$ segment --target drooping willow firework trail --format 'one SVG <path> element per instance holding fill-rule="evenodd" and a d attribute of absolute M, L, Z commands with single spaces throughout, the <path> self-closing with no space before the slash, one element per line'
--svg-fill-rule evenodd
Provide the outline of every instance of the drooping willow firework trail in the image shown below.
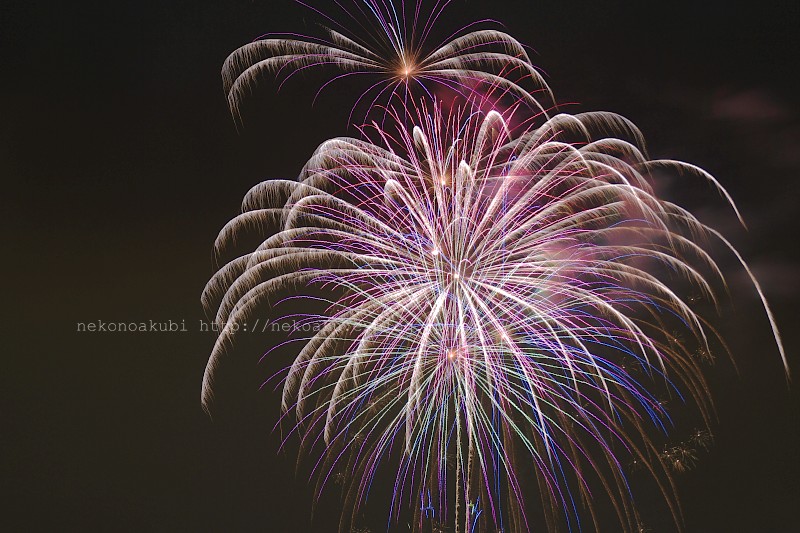
<path fill-rule="evenodd" d="M 283 410 L 297 418 L 292 433 L 300 436 L 304 453 L 317 453 L 318 488 L 342 483 L 346 501 L 342 527 L 352 523 L 382 465 L 396 466 L 390 520 L 409 512 L 415 530 L 432 520 L 454 523 L 456 531 L 526 531 L 541 518 L 552 528 L 581 529 L 584 511 L 598 528 L 594 504 L 606 497 L 625 531 L 640 527 L 623 461 L 630 457 L 651 473 L 679 524 L 680 510 L 668 468 L 649 432 L 667 429 L 669 418 L 654 391 L 660 387 L 695 403 L 706 420 L 712 406 L 694 347 L 707 353 L 718 335 L 682 295 L 688 285 L 716 304 L 714 286 L 725 282 L 705 243 L 717 240 L 738 259 L 760 296 L 785 366 L 786 360 L 773 318 L 758 283 L 741 257 L 725 238 L 684 209 L 655 196 L 651 181 L 654 170 L 707 181 L 738 212 L 726 191 L 705 171 L 685 163 L 647 158 L 640 132 L 628 120 L 610 113 L 535 115 L 524 102 L 505 110 L 485 111 L 486 101 L 473 94 L 454 106 L 418 99 L 384 108 L 389 120 L 361 128 L 362 137 L 329 139 L 316 150 L 295 181 L 273 180 L 256 185 L 244 198 L 243 212 L 222 229 L 215 246 L 224 255 L 244 233 L 263 234 L 259 247 L 226 263 L 210 280 L 202 297 L 221 329 L 203 377 L 202 402 L 211 410 L 215 370 L 233 345 L 238 326 L 266 305 L 289 295 L 305 295 L 322 310 L 305 318 L 319 324 L 285 372 Z M 315 64 L 317 51 L 308 50 L 305 57 L 295 50 L 297 64 Z M 691 341 L 673 342 L 675 327 L 682 328 Z"/>

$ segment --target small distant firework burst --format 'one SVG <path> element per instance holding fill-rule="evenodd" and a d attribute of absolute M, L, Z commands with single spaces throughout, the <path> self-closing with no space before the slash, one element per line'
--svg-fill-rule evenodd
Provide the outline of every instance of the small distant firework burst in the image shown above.
<path fill-rule="evenodd" d="M 662 454 L 662 459 L 673 469 L 677 472 L 684 472 L 693 468 L 699 460 L 697 450 L 685 444 L 665 448 Z"/>
<path fill-rule="evenodd" d="M 713 444 L 714 439 L 713 435 L 709 430 L 700 428 L 702 429 L 695 429 L 690 436 L 689 441 L 693 445 L 704 450 L 708 451 Z"/>
<path fill-rule="evenodd" d="M 314 460 L 318 487 L 341 486 L 345 500 L 341 529 L 351 527 L 382 465 L 396 466 L 389 521 L 405 516 L 413 530 L 442 528 L 456 532 L 529 530 L 540 519 L 551 529 L 581 529 L 585 512 L 596 529 L 600 524 L 594 508 L 601 490 L 626 532 L 642 530 L 626 476 L 629 463 L 652 475 L 679 524 L 680 510 L 669 475 L 693 467 L 698 449 L 711 446 L 711 433 L 699 428 L 685 444 L 661 447 L 648 436 L 655 429 L 665 432 L 670 422 L 659 391 L 694 402 L 707 422 L 711 399 L 700 368 L 718 335 L 691 304 L 701 300 L 717 304 L 714 287 L 725 282 L 705 242 L 720 241 L 751 274 L 741 257 L 723 236 L 686 210 L 655 195 L 651 182 L 653 171 L 672 171 L 707 181 L 737 210 L 724 188 L 704 170 L 682 162 L 648 159 L 639 130 L 614 113 L 548 114 L 509 73 L 516 72 L 544 87 L 520 44 L 505 33 L 465 33 L 425 56 L 419 51 L 444 2 L 420 19 L 420 4 L 396 7 L 368 0 L 355 6 L 379 22 L 364 33 L 391 47 L 391 59 L 333 29 L 326 45 L 291 39 L 258 41 L 237 51 L 225 62 L 225 87 L 235 116 L 245 87 L 261 69 L 287 76 L 306 67 L 333 64 L 347 72 L 376 72 L 385 76 L 379 91 L 404 95 L 382 106 L 383 120 L 360 127 L 361 137 L 329 139 L 316 150 L 295 181 L 273 180 L 256 185 L 244 198 L 243 212 L 220 231 L 215 250 L 226 254 L 242 235 L 270 228 L 257 248 L 228 262 L 210 279 L 202 298 L 221 328 L 203 379 L 202 404 L 211 410 L 215 369 L 234 342 L 239 325 L 272 301 L 303 296 L 320 311 L 303 317 L 318 324 L 284 374 L 282 409 L 297 418 L 291 429 Z M 429 80 L 469 89 L 457 103 L 442 104 L 424 85 Z M 772 316 L 757 281 L 750 275 L 770 322 L 781 355 L 785 357 Z M 491 110 L 497 92 L 516 95 L 517 104 Z M 402 58 L 414 57 L 413 69 L 398 78 L 397 70 Z M 475 81 L 487 82 L 487 93 L 477 94 Z M 408 77 L 423 90 L 408 91 Z M 415 15 L 410 24 L 403 14 L 409 7 Z"/>

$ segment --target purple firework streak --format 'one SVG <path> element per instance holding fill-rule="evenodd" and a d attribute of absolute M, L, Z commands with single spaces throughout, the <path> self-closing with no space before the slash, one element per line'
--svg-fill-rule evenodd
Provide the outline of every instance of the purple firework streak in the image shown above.
<path fill-rule="evenodd" d="M 323 311 L 304 317 L 320 326 L 303 340 L 295 359 L 283 373 L 283 409 L 304 454 L 314 456 L 319 489 L 342 478 L 346 503 L 341 529 L 352 523 L 382 465 L 396 467 L 390 521 L 410 510 L 413 530 L 431 526 L 434 517 L 460 531 L 532 529 L 531 506 L 538 499 L 537 516 L 550 528 L 581 529 L 584 509 L 599 528 L 595 505 L 600 493 L 610 502 L 624 531 L 642 528 L 626 476 L 626 457 L 652 475 L 679 525 L 680 510 L 667 459 L 648 434 L 667 430 L 670 420 L 654 389 L 660 387 L 696 405 L 708 425 L 712 402 L 697 353 L 708 353 L 723 340 L 683 295 L 690 291 L 717 306 L 716 287 L 724 286 L 723 274 L 709 251 L 713 242 L 735 255 L 757 291 L 788 374 L 784 350 L 769 306 L 743 258 L 723 236 L 681 207 L 655 196 L 652 174 L 670 172 L 707 182 L 739 213 L 725 189 L 708 172 L 687 163 L 648 158 L 640 131 L 625 118 L 606 112 L 549 115 L 507 72 L 541 82 L 519 43 L 502 33 L 466 33 L 422 57 L 417 48 L 447 1 L 436 4 L 427 19 L 415 3 L 412 24 L 391 5 L 367 1 L 357 6 L 379 20 L 374 29 L 396 54 L 379 62 L 369 47 L 330 29 L 331 45 L 288 39 L 258 41 L 237 51 L 225 62 L 225 84 L 235 116 L 243 92 L 260 68 L 279 73 L 332 64 L 345 70 L 384 74 L 379 91 L 407 91 L 411 77 L 424 89 L 418 96 L 397 98 L 380 107 L 384 120 L 360 127 L 361 137 L 329 139 L 316 150 L 295 181 L 273 180 L 256 185 L 244 198 L 243 212 L 223 228 L 214 247 L 226 254 L 244 234 L 262 234 L 258 247 L 229 261 L 209 281 L 202 300 L 221 328 L 203 379 L 202 403 L 212 410 L 215 370 L 234 343 L 238 327 L 267 303 L 304 295 Z M 423 85 L 430 79 L 469 89 L 457 103 L 438 102 Z M 515 95 L 518 104 L 492 109 L 496 93 Z M 477 94 L 475 80 L 489 84 L 486 93 Z M 497 45 L 505 52 L 485 51 Z M 477 69 L 501 65 L 498 71 Z"/>

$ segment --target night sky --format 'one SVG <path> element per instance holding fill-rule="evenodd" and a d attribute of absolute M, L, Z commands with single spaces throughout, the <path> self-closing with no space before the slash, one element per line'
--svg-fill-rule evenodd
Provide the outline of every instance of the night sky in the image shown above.
<path fill-rule="evenodd" d="M 34 2 L 0 3 L 0 157 L 4 312 L 0 385 L 1 529 L 8 531 L 336 531 L 336 498 L 322 500 L 312 522 L 310 489 L 304 472 L 296 473 L 293 453 L 277 453 L 277 394 L 257 386 L 287 360 L 258 365 L 255 351 L 226 359 L 219 394 L 222 399 L 213 423 L 200 407 L 200 383 L 214 335 L 200 330 L 200 291 L 214 270 L 211 249 L 218 230 L 238 212 L 242 197 L 253 184 L 270 177 L 292 178 L 322 140 L 349 133 L 345 123 L 353 100 L 345 81 L 311 105 L 318 79 L 298 79 L 279 92 L 266 82 L 245 108 L 245 129 L 237 133 L 228 111 L 219 74 L 223 60 L 234 49 L 267 31 L 315 32 L 313 13 L 290 1 Z M 564 111 L 610 110 L 632 119 L 645 133 L 651 155 L 689 161 L 714 173 L 738 203 L 750 230 L 742 230 L 717 196 L 704 187 L 685 189 L 675 183 L 661 184 L 662 194 L 688 207 L 728 236 L 748 259 L 771 301 L 795 375 L 800 374 L 798 215 L 800 184 L 800 6 L 793 2 L 688 2 L 640 3 L 455 0 L 441 28 L 442 38 L 472 19 L 493 18 L 505 23 L 507 31 L 536 50 L 531 60 L 542 69 Z M 800 385 L 788 384 L 756 295 L 730 260 L 724 260 L 732 290 L 721 317 L 713 318 L 731 345 L 739 370 L 723 358 L 707 371 L 717 403 L 716 443 L 693 470 L 677 477 L 688 532 L 787 532 L 800 530 Z M 77 333 L 78 322 L 148 322 L 185 323 L 187 332 L 139 333 Z M 675 531 L 657 502 L 639 501 L 652 532 Z M 380 512 L 366 509 L 364 522 L 383 524 Z M 253 335 L 247 343 L 266 346 L 270 339 Z"/>

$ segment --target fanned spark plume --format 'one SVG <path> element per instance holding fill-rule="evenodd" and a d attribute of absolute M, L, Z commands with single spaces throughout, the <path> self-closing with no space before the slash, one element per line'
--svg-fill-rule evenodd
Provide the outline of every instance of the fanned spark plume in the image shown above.
<path fill-rule="evenodd" d="M 728 192 L 706 171 L 685 162 L 649 159 L 641 132 L 627 119 L 611 113 L 554 114 L 540 100 L 553 98 L 522 44 L 504 32 L 475 23 L 431 46 L 432 29 L 450 0 L 439 0 L 428 10 L 420 0 L 396 5 L 387 0 L 336 1 L 352 28 L 312 7 L 328 23 L 325 39 L 293 35 L 269 36 L 234 51 L 223 66 L 224 88 L 237 121 L 243 98 L 266 73 L 284 81 L 308 69 L 331 67 L 339 71 L 320 89 L 341 78 L 371 73 L 378 79 L 354 101 L 374 120 L 359 128 L 360 136 L 331 139 L 317 148 L 296 180 L 270 180 L 253 187 L 243 200 L 242 212 L 222 229 L 214 246 L 219 257 L 237 253 L 243 238 L 257 236 L 259 244 L 225 263 L 206 285 L 202 299 L 220 331 L 207 365 L 202 386 L 202 406 L 211 413 L 216 369 L 235 343 L 239 326 L 266 307 L 274 314 L 283 300 L 302 301 L 306 313 L 291 317 L 316 326 L 308 338 L 292 338 L 274 348 L 296 348 L 293 361 L 282 373 L 282 421 L 299 440 L 301 457 L 313 457 L 318 492 L 332 485 L 343 491 L 342 531 L 362 526 L 359 513 L 377 476 L 394 471 L 389 522 L 404 519 L 414 531 L 526 531 L 543 522 L 551 530 L 597 529 L 609 519 L 597 510 L 601 501 L 625 531 L 644 531 L 627 476 L 634 470 L 650 475 L 680 527 L 682 517 L 671 475 L 691 469 L 713 440 L 708 429 L 713 408 L 702 370 L 726 344 L 700 313 L 698 302 L 715 306 L 725 278 L 711 253 L 713 243 L 737 259 L 758 294 L 788 374 L 788 364 L 775 322 L 761 288 L 740 254 L 726 238 L 685 209 L 655 195 L 653 177 L 665 172 L 708 183 L 743 221 Z M 672 426 L 666 406 L 674 401 L 695 405 L 704 423 L 685 444 L 666 446 L 661 439 Z"/>
<path fill-rule="evenodd" d="M 270 35 L 243 46 L 232 53 L 225 62 L 222 71 L 224 86 L 232 113 L 239 120 L 242 98 L 253 91 L 260 77 L 265 74 L 275 75 L 283 82 L 305 70 L 329 67 L 336 73 L 323 87 L 339 79 L 352 76 L 372 75 L 379 78 L 358 97 L 353 109 L 363 103 L 369 112 L 377 103 L 386 103 L 397 97 L 403 100 L 421 95 L 432 98 L 437 87 L 443 87 L 465 96 L 479 95 L 486 84 L 538 108 L 539 102 L 534 96 L 536 91 L 550 92 L 542 77 L 533 66 L 523 45 L 505 32 L 488 27 L 493 21 L 482 21 L 469 24 L 438 45 L 430 45 L 432 28 L 451 0 L 439 1 L 427 12 L 421 0 L 399 6 L 378 0 L 348 1 L 337 4 L 354 27 L 348 27 L 316 9 L 312 8 L 330 27 L 324 27 L 325 37 L 320 38 L 292 34 Z"/>

